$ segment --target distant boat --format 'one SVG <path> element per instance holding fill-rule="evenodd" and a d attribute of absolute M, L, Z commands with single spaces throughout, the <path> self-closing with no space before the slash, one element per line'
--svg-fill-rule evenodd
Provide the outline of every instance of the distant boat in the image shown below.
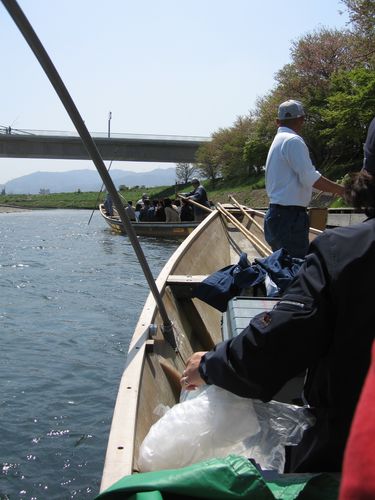
<path fill-rule="evenodd" d="M 135 231 L 138 236 L 145 236 L 161 238 L 184 239 L 198 226 L 198 222 L 191 221 L 187 222 L 132 222 L 132 225 Z M 102 216 L 111 229 L 115 232 L 123 234 L 127 234 L 122 222 L 117 215 L 111 216 L 106 215 L 105 209 L 103 204 L 99 204 L 99 210 Z"/>

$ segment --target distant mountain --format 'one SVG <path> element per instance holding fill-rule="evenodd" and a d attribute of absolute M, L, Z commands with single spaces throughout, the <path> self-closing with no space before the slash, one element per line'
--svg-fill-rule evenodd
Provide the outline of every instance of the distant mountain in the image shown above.
<path fill-rule="evenodd" d="M 73 170 L 65 172 L 37 172 L 20 177 L 7 182 L 4 186 L 7 194 L 38 194 L 41 190 L 48 190 L 52 193 L 66 192 L 85 191 L 99 191 L 102 184 L 101 178 L 97 172 L 92 170 Z M 153 186 L 174 185 L 176 172 L 174 167 L 165 169 L 157 169 L 150 171 L 140 173 L 115 169 L 110 171 L 111 177 L 117 189 L 121 184 L 130 187 L 137 186 L 155 187 Z"/>

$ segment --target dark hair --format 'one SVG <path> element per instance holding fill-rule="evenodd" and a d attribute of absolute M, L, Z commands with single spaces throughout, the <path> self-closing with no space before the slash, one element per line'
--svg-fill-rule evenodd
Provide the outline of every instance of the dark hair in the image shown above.
<path fill-rule="evenodd" d="M 171 199 L 169 198 L 165 198 L 164 201 L 164 206 L 167 207 L 171 207 L 172 205 Z"/>
<path fill-rule="evenodd" d="M 368 217 L 375 217 L 375 176 L 365 170 L 361 170 L 360 172 L 349 174 L 349 178 L 345 183 L 345 192 L 344 196 L 345 200 L 355 208 L 363 209 Z"/>
<path fill-rule="evenodd" d="M 299 117 L 287 119 L 278 119 L 278 122 L 280 126 L 291 128 L 290 125 L 292 125 L 292 127 L 301 121 L 301 118 L 305 119 L 305 116 L 301 116 L 303 117 Z"/>

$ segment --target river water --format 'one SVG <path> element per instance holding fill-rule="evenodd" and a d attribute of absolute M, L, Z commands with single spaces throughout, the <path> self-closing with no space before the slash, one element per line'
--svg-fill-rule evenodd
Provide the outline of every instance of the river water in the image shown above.
<path fill-rule="evenodd" d="M 98 492 L 113 408 L 129 342 L 149 288 L 127 237 L 112 234 L 96 211 L 89 225 L 90 211 L 52 210 L 0 214 L 0 328 L 1 332 L 0 452 L 2 471 L 0 478 L 0 499 L 93 499 Z M 178 243 L 145 238 L 140 241 L 155 278 L 176 247 Z"/>

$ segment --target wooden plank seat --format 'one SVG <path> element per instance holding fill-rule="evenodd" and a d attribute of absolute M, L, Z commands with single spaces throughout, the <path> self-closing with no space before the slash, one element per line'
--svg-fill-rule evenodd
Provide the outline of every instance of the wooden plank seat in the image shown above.
<path fill-rule="evenodd" d="M 209 276 L 207 275 L 169 275 L 165 285 L 169 286 L 172 290 L 173 294 L 178 298 L 191 298 L 193 290 L 205 279 Z"/>

